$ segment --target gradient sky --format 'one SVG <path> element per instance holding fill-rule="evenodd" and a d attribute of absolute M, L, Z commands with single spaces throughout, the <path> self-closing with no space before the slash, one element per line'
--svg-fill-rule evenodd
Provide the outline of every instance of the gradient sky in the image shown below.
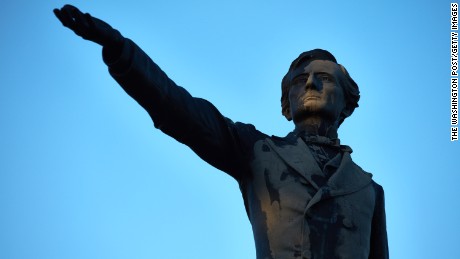
<path fill-rule="evenodd" d="M 352 156 L 355 162 L 374 175 L 374 180 L 385 188 L 390 257 L 406 259 L 458 258 L 460 223 L 459 195 L 460 169 L 459 164 L 460 142 L 450 142 L 450 1 L 440 1 L 277 1 L 208 0 L 182 1 L 45 1 L 3 0 L 0 9 L 0 259 L 193 258 L 254 259 L 255 255 L 253 236 L 236 181 L 202 161 L 188 148 L 156 130 L 146 112 L 122 90 L 110 76 L 101 58 L 101 47 L 80 38 L 62 26 L 52 13 L 52 9 L 70 3 L 108 22 L 144 49 L 176 83 L 183 86 L 196 96 L 208 99 L 232 120 L 251 123 L 267 134 L 285 136 L 294 126 L 282 117 L 280 106 L 280 83 L 290 64 L 302 51 L 318 48 L 330 50 L 361 87 L 361 105 L 339 130 L 341 141 L 354 149 Z"/>

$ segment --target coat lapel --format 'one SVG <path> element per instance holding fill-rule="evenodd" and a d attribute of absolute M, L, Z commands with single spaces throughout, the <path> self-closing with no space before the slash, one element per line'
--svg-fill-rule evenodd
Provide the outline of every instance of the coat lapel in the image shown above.
<path fill-rule="evenodd" d="M 282 160 L 308 181 L 316 190 L 319 190 L 321 186 L 318 186 L 317 182 L 312 179 L 315 177 L 325 177 L 304 141 L 297 137 L 291 132 L 287 137 L 283 139 L 283 142 L 275 142 L 271 139 L 267 139 L 268 143 L 272 148 L 279 156 Z"/>
<path fill-rule="evenodd" d="M 314 205 L 322 200 L 337 196 L 350 194 L 357 191 L 361 190 L 372 182 L 372 174 L 366 172 L 353 162 L 351 158 L 350 153 L 344 151 L 340 165 L 337 169 L 335 173 L 330 177 L 326 185 L 321 188 L 320 189 L 309 202 L 306 208 L 306 211 Z"/>
<path fill-rule="evenodd" d="M 363 188 L 372 182 L 372 174 L 366 172 L 360 167 L 352 161 L 350 153 L 346 152 L 343 155 L 341 163 L 335 174 L 331 176 L 327 184 L 330 190 L 330 195 L 332 196 L 345 195 L 350 193 L 355 192 Z"/>
<path fill-rule="evenodd" d="M 320 186 L 312 179 L 315 177 L 324 177 L 324 174 L 318 165 L 305 142 L 291 133 L 279 141 L 274 141 L 271 139 L 267 139 L 267 142 L 282 160 L 308 181 L 317 191 L 307 206 L 307 210 L 316 203 L 324 199 L 336 196 L 349 194 L 360 190 L 372 182 L 372 175 L 364 171 L 352 161 L 350 153 L 345 151 L 342 155 L 338 155 L 326 164 L 326 168 L 330 165 L 335 167 L 338 163 L 338 167 L 324 186 Z"/>

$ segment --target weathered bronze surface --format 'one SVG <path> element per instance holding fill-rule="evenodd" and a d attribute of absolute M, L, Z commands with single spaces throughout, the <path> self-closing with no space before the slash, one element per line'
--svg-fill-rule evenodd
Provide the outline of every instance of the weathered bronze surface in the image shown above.
<path fill-rule="evenodd" d="M 333 55 L 325 50 L 317 49 L 305 52 L 293 61 L 282 82 L 281 113 L 296 126 L 286 137 L 269 136 L 259 131 L 252 125 L 232 121 L 224 116 L 208 101 L 193 97 L 183 88 L 175 84 L 135 43 L 103 21 L 81 12 L 75 7 L 67 5 L 62 8 L 54 10 L 55 16 L 67 27 L 83 38 L 103 46 L 103 58 L 112 76 L 149 114 L 154 122 L 155 127 L 189 147 L 208 163 L 232 176 L 239 183 L 248 217 L 252 225 L 256 247 L 257 258 L 308 258 L 321 259 L 326 258 L 373 259 L 388 258 L 384 195 L 382 187 L 372 180 L 372 175 L 366 172 L 353 162 L 350 155 L 352 149 L 339 143 L 337 132 L 340 125 L 358 105 L 359 89 L 344 67 L 338 63 Z"/>

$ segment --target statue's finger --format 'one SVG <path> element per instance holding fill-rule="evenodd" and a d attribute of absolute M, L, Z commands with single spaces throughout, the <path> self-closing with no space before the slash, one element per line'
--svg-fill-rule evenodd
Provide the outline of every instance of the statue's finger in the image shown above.
<path fill-rule="evenodd" d="M 74 12 L 73 15 L 75 23 L 75 29 L 81 32 L 88 31 L 90 26 L 86 18 L 83 13 L 79 12 Z"/>
<path fill-rule="evenodd" d="M 81 14 L 81 11 L 76 7 L 72 5 L 68 4 L 67 4 L 63 6 L 62 10 L 65 10 L 72 13 L 76 12 L 80 12 Z"/>
<path fill-rule="evenodd" d="M 53 9 L 53 12 L 60 22 L 65 26 L 66 26 L 63 19 L 59 9 L 55 8 L 57 9 Z"/>
<path fill-rule="evenodd" d="M 63 7 L 59 13 L 59 15 L 64 26 L 69 28 L 72 30 L 74 30 L 75 26 L 75 22 L 72 15 L 71 11 L 67 8 L 65 8 Z"/>

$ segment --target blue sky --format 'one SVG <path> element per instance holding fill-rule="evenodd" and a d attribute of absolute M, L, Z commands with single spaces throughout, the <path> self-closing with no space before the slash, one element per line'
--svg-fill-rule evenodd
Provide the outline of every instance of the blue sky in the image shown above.
<path fill-rule="evenodd" d="M 0 7 L 0 259 L 116 258 L 255 258 L 253 237 L 237 184 L 232 178 L 201 161 L 192 151 L 156 130 L 146 112 L 122 90 L 110 76 L 101 58 L 101 48 L 78 37 L 62 26 L 52 13 L 52 9 L 70 3 L 106 21 L 140 45 L 174 81 L 191 92 L 214 103 L 224 115 L 236 121 L 252 123 L 264 133 L 285 136 L 294 126 L 280 115 L 280 83 L 292 60 L 303 51 L 318 48 L 330 50 L 360 86 L 361 94 L 360 106 L 338 131 L 341 142 L 353 148 L 353 161 L 374 174 L 374 179 L 385 188 L 390 253 L 392 258 L 457 258 L 460 227 L 459 192 L 460 172 L 458 161 L 460 142 L 450 142 L 450 2 L 446 1 L 283 1 L 71 1 L 37 1 L 5 0 Z"/>

